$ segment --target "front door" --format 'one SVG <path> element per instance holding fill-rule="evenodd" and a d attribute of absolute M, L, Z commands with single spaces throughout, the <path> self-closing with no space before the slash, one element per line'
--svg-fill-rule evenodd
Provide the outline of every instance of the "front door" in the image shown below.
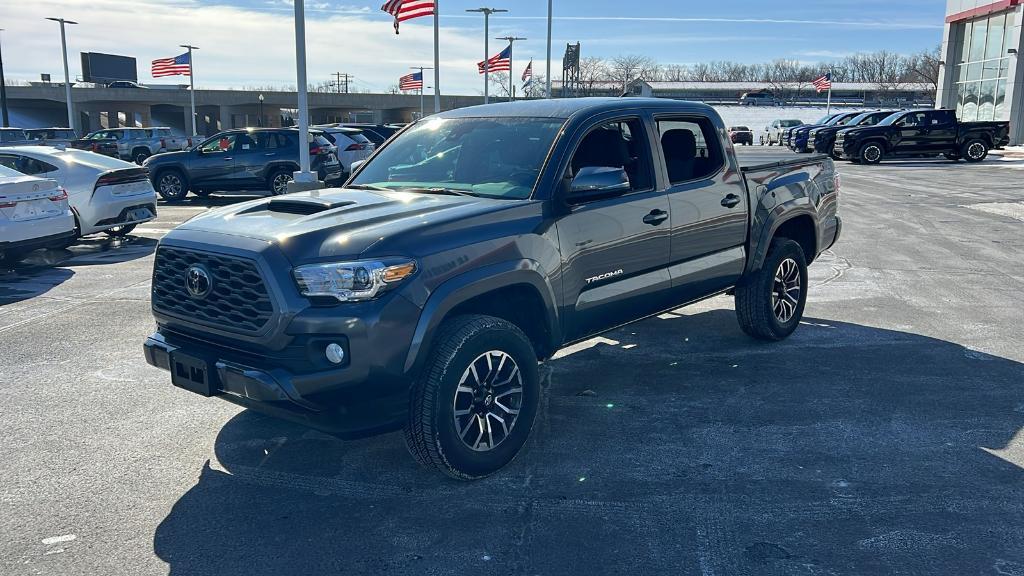
<path fill-rule="evenodd" d="M 655 118 L 660 138 L 660 151 L 666 171 L 667 191 L 672 217 L 670 254 L 673 298 L 677 304 L 703 297 L 734 285 L 742 273 L 746 262 L 747 214 L 749 208 L 741 173 L 727 162 L 721 139 L 707 117 L 666 116 Z"/>
<path fill-rule="evenodd" d="M 916 154 L 926 151 L 928 146 L 928 135 L 929 131 L 925 112 L 913 112 L 907 114 L 895 123 L 899 131 L 897 141 L 893 143 L 893 151 L 898 154 Z"/>
<path fill-rule="evenodd" d="M 569 340 L 579 339 L 666 308 L 671 281 L 668 271 L 670 219 L 668 197 L 656 184 L 653 170 L 651 132 L 639 116 L 601 121 L 590 127 L 579 141 L 566 172 L 567 180 L 586 167 L 624 168 L 629 180 L 629 191 L 613 197 L 578 201 L 567 191 L 570 210 L 556 223 L 562 259 L 563 274 L 562 283 L 566 311 L 563 330 Z"/>
<path fill-rule="evenodd" d="M 230 184 L 235 167 L 234 161 L 236 134 L 228 134 L 210 140 L 191 153 L 189 172 L 190 185 L 194 188 L 199 188 L 215 190 L 219 188 L 226 188 Z"/>

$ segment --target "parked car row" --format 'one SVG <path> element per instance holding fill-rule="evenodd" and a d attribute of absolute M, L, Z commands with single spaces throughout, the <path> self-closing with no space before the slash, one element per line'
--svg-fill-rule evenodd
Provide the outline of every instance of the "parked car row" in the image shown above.
<path fill-rule="evenodd" d="M 128 235 L 138 224 L 154 219 L 157 213 L 156 194 L 149 180 L 146 170 L 130 163 L 82 150 L 40 146 L 17 146 L 0 149 L 0 258 L 9 263 L 38 248 L 58 248 L 70 246 L 83 236 L 102 232 L 114 237 Z"/>
<path fill-rule="evenodd" d="M 173 135 L 169 127 L 152 127 L 150 128 L 115 128 L 95 131 L 80 139 L 74 140 L 70 143 L 72 147 L 91 151 L 140 164 L 149 157 L 159 153 L 183 150 L 190 146 L 190 138 Z"/>
<path fill-rule="evenodd" d="M 295 172 L 299 170 L 299 131 L 294 128 L 246 128 L 223 131 L 186 150 L 161 154 L 149 157 L 143 163 L 156 190 L 163 199 L 170 201 L 184 200 L 189 192 L 202 197 L 216 191 L 240 191 L 244 190 L 267 191 L 274 195 L 285 194 Z M 323 130 L 311 129 L 309 147 L 311 168 L 320 180 L 333 186 L 344 181 L 345 171 L 338 159 L 337 147 L 327 138 Z M 333 137 L 344 144 L 350 142 L 359 143 L 343 131 L 335 131 Z"/>
<path fill-rule="evenodd" d="M 828 115 L 811 124 L 801 124 L 781 131 L 781 144 L 796 152 L 816 152 L 864 164 L 875 164 L 886 158 L 929 157 L 941 156 L 954 161 L 961 159 L 971 162 L 984 160 L 991 149 L 1004 147 L 1009 141 L 1009 123 L 1005 121 L 960 122 L 952 109 L 929 109 L 907 110 L 879 110 L 864 112 L 844 112 Z"/>

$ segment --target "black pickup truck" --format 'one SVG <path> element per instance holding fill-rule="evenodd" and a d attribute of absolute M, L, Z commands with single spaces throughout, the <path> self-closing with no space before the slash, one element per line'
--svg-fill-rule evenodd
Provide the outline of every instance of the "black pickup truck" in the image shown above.
<path fill-rule="evenodd" d="M 863 126 L 872 126 L 879 123 L 896 112 L 895 110 L 880 110 L 860 113 L 848 119 L 844 122 L 812 128 L 808 134 L 808 147 L 817 153 L 833 155 L 836 136 L 839 131 L 849 128 Z"/>
<path fill-rule="evenodd" d="M 960 122 L 952 109 L 922 109 L 907 111 L 890 116 L 876 125 L 850 128 L 838 132 L 834 146 L 834 157 L 866 164 L 876 164 L 886 158 L 911 157 L 932 157 L 941 155 L 950 160 L 964 159 L 969 162 L 979 162 L 986 158 L 990 149 L 1004 147 L 1009 141 L 1009 123 L 1005 121 Z"/>
<path fill-rule="evenodd" d="M 421 463 L 463 480 L 487 476 L 513 459 L 531 432 L 541 392 L 537 365 L 563 347 L 624 324 L 722 293 L 734 293 L 739 326 L 756 339 L 777 340 L 787 337 L 800 323 L 808 291 L 807 265 L 839 238 L 838 180 L 831 159 L 818 156 L 741 168 L 718 113 L 706 105 L 660 99 L 584 99 L 495 104 L 454 110 L 420 120 L 391 139 L 355 172 L 345 188 L 260 199 L 208 212 L 167 233 L 156 249 L 151 298 L 158 329 L 143 343 L 147 362 L 170 372 L 173 385 L 348 438 L 402 429 L 412 455 Z"/>

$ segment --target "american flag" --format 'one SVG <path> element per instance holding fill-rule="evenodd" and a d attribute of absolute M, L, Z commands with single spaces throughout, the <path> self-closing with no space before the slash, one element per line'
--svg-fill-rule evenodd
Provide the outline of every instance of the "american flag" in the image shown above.
<path fill-rule="evenodd" d="M 533 75 L 532 66 L 532 58 L 529 63 L 525 69 L 522 75 L 522 81 L 528 85 L 532 80 Z"/>
<path fill-rule="evenodd" d="M 399 32 L 399 24 L 404 21 L 420 17 L 435 15 L 435 4 L 434 0 L 389 0 L 381 6 L 381 10 L 393 16 L 394 18 L 394 28 L 397 35 Z"/>
<path fill-rule="evenodd" d="M 511 45 L 485 62 L 484 61 L 478 62 L 478 73 L 483 74 L 487 72 L 511 71 Z"/>
<path fill-rule="evenodd" d="M 399 89 L 403 91 L 423 89 L 423 81 L 422 72 L 414 72 L 401 77 L 399 83 Z"/>
<path fill-rule="evenodd" d="M 152 61 L 151 76 L 155 78 L 167 76 L 181 75 L 188 76 L 191 74 L 190 60 L 189 53 L 187 52 L 176 57 L 159 59 Z"/>
<path fill-rule="evenodd" d="M 826 73 L 826 74 L 812 81 L 812 83 L 818 93 L 825 91 L 830 90 L 832 86 L 831 81 L 831 73 Z"/>

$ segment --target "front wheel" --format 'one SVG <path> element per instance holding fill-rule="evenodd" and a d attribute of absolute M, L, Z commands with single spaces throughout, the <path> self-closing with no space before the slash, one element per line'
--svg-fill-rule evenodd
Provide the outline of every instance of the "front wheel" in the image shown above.
<path fill-rule="evenodd" d="M 884 154 L 881 145 L 875 142 L 868 142 L 862 146 L 858 155 L 861 163 L 870 165 L 877 164 L 882 160 Z"/>
<path fill-rule="evenodd" d="M 989 150 L 987 143 L 984 141 L 979 139 L 975 139 L 964 143 L 961 149 L 961 156 L 968 162 L 974 163 L 982 161 L 987 157 Z"/>
<path fill-rule="evenodd" d="M 478 314 L 447 319 L 442 325 L 422 375 L 412 389 L 409 418 L 403 431 L 409 451 L 420 464 L 461 480 L 472 480 L 488 476 L 512 461 L 524 445 L 532 429 L 539 402 L 540 388 L 536 354 L 528 338 L 518 327 L 502 319 Z"/>
<path fill-rule="evenodd" d="M 156 184 L 157 191 L 164 200 L 172 202 L 184 200 L 188 193 L 188 185 L 183 174 L 175 169 L 170 169 L 159 173 Z"/>
<path fill-rule="evenodd" d="M 776 238 L 772 242 L 765 260 L 760 269 L 738 286 L 735 293 L 735 309 L 741 329 L 749 335 L 757 339 L 777 341 L 788 337 L 797 327 L 802 317 L 806 301 L 808 280 L 806 258 L 800 245 L 795 241 L 785 238 Z"/>
<path fill-rule="evenodd" d="M 151 156 L 151 153 L 147 150 L 136 150 L 132 156 L 133 160 L 136 164 L 141 165 L 145 160 Z"/>

